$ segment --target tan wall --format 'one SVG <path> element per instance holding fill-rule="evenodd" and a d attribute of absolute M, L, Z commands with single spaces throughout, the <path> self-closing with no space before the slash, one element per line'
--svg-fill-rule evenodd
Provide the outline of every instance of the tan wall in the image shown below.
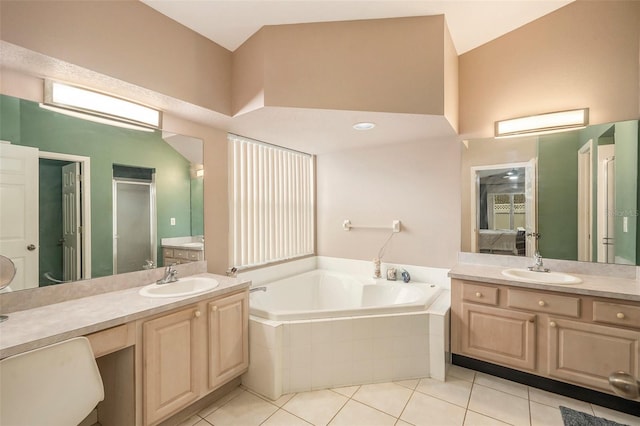
<path fill-rule="evenodd" d="M 602 123 L 637 118 L 640 113 L 639 85 L 640 1 L 583 1 L 579 0 L 489 43 L 460 56 L 460 131 L 466 138 L 493 136 L 493 122 L 502 119 L 574 108 L 590 107 L 590 123 Z"/>
<path fill-rule="evenodd" d="M 0 2 L 0 38 L 5 41 L 184 101 L 225 114 L 230 115 L 231 52 L 212 42 L 150 8 L 137 0 L 81 1 L 4 1 Z"/>
<path fill-rule="evenodd" d="M 443 88 L 444 61 L 443 56 L 444 16 L 272 26 L 263 28 L 265 40 L 265 105 L 272 106 L 428 114 L 442 115 L 444 99 Z"/>
<path fill-rule="evenodd" d="M 466 252 L 471 251 L 471 215 L 470 211 L 471 201 L 471 167 L 527 162 L 532 159 L 537 157 L 537 137 L 508 139 L 495 140 L 491 139 L 468 141 L 462 149 L 461 172 L 461 251 Z"/>
<path fill-rule="evenodd" d="M 232 112 L 233 116 L 243 114 L 264 107 L 264 88 L 265 50 L 264 31 L 258 31 L 237 49 L 233 52 L 232 59 Z"/>
<path fill-rule="evenodd" d="M 319 255 L 365 260 L 373 259 L 382 245 L 390 234 L 392 219 L 402 220 L 402 232 L 393 236 L 382 261 L 437 267 L 452 267 L 456 261 L 460 238 L 460 145 L 454 141 L 442 141 L 390 145 L 346 151 L 317 156 L 317 218 L 318 237 L 317 246 Z M 342 230 L 342 222 L 348 218 L 354 226 L 385 226 L 385 230 L 356 228 L 348 232 Z"/>
<path fill-rule="evenodd" d="M 447 25 L 444 25 L 444 103 L 444 115 L 451 125 L 454 130 L 458 131 L 459 121 L 459 93 L 458 86 L 459 72 L 458 55 L 449 31 Z"/>

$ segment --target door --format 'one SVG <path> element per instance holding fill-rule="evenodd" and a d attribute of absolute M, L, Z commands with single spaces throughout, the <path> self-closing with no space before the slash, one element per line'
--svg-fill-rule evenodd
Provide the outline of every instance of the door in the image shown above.
<path fill-rule="evenodd" d="M 81 271 L 81 225 L 80 220 L 81 216 L 80 187 L 80 163 L 74 162 L 62 167 L 62 183 L 63 251 L 63 281 L 76 281 L 82 276 Z"/>
<path fill-rule="evenodd" d="M 208 304 L 209 318 L 209 389 L 212 390 L 245 371 L 249 366 L 248 339 L 248 292 L 243 292 L 212 302 Z"/>
<path fill-rule="evenodd" d="M 142 270 L 147 260 L 152 260 L 155 265 L 157 263 L 155 218 L 155 192 L 153 183 L 114 179 L 113 183 L 114 199 L 113 207 L 114 211 L 114 239 L 113 270 L 114 274 L 137 271 Z"/>
<path fill-rule="evenodd" d="M 9 287 L 13 290 L 17 290 L 37 287 L 39 272 L 39 241 L 38 162 L 38 149 L 29 147 L 0 143 L 0 253 L 13 261 L 17 268 L 16 275 Z"/>
<path fill-rule="evenodd" d="M 598 145 L 598 168 L 597 191 L 597 221 L 598 229 L 597 233 L 598 239 L 598 254 L 597 258 L 598 262 L 609 263 L 615 263 L 615 230 L 614 226 L 615 196 L 615 144 Z"/>
<path fill-rule="evenodd" d="M 592 228 L 593 207 L 592 202 L 593 185 L 592 170 L 593 165 L 592 158 L 592 149 L 593 141 L 589 140 L 578 152 L 578 261 L 592 261 L 592 242 L 591 238 Z"/>
<path fill-rule="evenodd" d="M 199 355 L 203 350 L 200 328 L 200 312 L 197 305 L 189 308 L 148 321 L 143 324 L 143 356 L 144 360 L 143 381 L 143 395 L 144 425 L 155 424 L 160 420 L 180 410 L 199 397 L 199 378 L 201 374 L 202 357 Z"/>
<path fill-rule="evenodd" d="M 487 306 L 462 303 L 462 319 L 461 354 L 520 369 L 535 370 L 536 366 L 536 315 L 523 312 L 518 312 Z"/>

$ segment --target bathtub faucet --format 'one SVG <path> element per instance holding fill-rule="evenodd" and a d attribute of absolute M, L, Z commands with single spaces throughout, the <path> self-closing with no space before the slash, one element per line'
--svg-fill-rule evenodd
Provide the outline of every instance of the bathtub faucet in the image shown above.
<path fill-rule="evenodd" d="M 404 283 L 409 283 L 411 279 L 409 272 L 404 269 L 403 268 L 403 273 L 402 271 L 401 275 L 403 279 Z"/>
<path fill-rule="evenodd" d="M 265 292 L 267 291 L 267 287 L 263 286 L 259 287 L 256 287 L 252 288 L 249 290 L 251 294 L 252 293 L 257 291 L 261 291 Z"/>
<path fill-rule="evenodd" d="M 226 275 L 229 277 L 233 277 L 233 278 L 237 277 L 237 273 L 238 271 L 236 267 L 231 267 L 226 271 Z"/>

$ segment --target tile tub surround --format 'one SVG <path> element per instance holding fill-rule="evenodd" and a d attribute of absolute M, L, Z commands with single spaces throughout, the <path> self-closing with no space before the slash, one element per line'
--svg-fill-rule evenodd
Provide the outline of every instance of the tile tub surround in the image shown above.
<path fill-rule="evenodd" d="M 89 334 L 201 301 L 206 299 L 223 295 L 249 287 L 250 281 L 206 273 L 197 275 L 207 276 L 218 280 L 220 286 L 210 291 L 191 296 L 163 298 L 150 298 L 139 295 L 139 287 L 157 279 L 141 281 L 138 279 L 136 285 L 129 283 L 120 283 L 127 288 L 68 300 L 10 313 L 8 320 L 0 324 L 0 359 L 5 357 L 75 337 Z M 143 272 L 138 278 L 145 276 Z M 114 279 L 118 276 L 106 278 Z"/>
<path fill-rule="evenodd" d="M 243 384 L 253 391 L 272 400 L 277 400 L 282 394 L 396 380 L 430 377 L 443 380 L 445 376 L 445 363 L 448 347 L 450 294 L 445 290 L 428 310 L 410 313 L 300 321 L 273 321 L 255 317 L 250 318 L 250 364 L 248 372 L 242 377 Z"/>

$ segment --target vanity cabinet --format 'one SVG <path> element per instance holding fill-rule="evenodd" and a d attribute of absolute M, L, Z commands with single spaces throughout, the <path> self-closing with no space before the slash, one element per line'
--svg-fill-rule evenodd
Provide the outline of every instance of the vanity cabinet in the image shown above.
<path fill-rule="evenodd" d="M 163 265 L 167 266 L 173 264 L 180 264 L 204 260 L 204 254 L 203 250 L 199 250 L 183 248 L 182 249 L 172 248 L 162 248 L 163 260 Z"/>
<path fill-rule="evenodd" d="M 247 290 L 219 298 L 203 301 L 197 304 L 145 321 L 141 324 L 142 334 L 142 389 L 143 425 L 154 425 L 172 415 L 236 377 L 244 372 L 248 366 L 248 292 Z"/>
<path fill-rule="evenodd" d="M 544 377 L 566 382 L 612 394 L 608 384 L 608 376 L 615 371 L 625 371 L 636 377 L 640 377 L 640 302 L 626 301 L 504 285 L 454 279 L 452 283 L 452 353 L 507 367 Z"/>

